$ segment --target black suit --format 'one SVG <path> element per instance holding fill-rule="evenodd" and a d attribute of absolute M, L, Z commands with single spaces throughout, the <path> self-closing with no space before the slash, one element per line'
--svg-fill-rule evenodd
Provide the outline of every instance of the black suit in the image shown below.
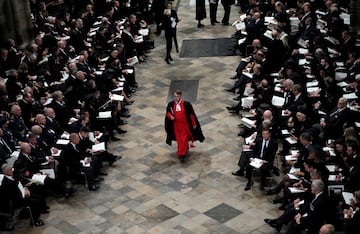
<path fill-rule="evenodd" d="M 348 121 L 350 111 L 347 107 L 341 110 L 337 108 L 333 109 L 325 120 L 326 125 L 324 130 L 327 138 L 331 138 L 334 139 L 343 134 L 343 127 L 344 123 Z"/>
<path fill-rule="evenodd" d="M 39 164 L 37 164 L 34 158 L 30 155 L 26 156 L 25 154 L 21 153 L 20 153 L 17 160 L 14 163 L 14 178 L 17 179 L 23 183 L 21 184 L 27 184 L 34 174 L 38 173 L 40 168 Z"/>
<path fill-rule="evenodd" d="M 67 129 L 68 125 L 68 122 L 71 117 L 74 116 L 74 113 L 65 103 L 61 104 L 53 100 L 51 104 L 50 105 L 54 110 L 56 114 L 56 115 L 55 119 L 57 120 L 59 124 L 63 129 Z"/>
<path fill-rule="evenodd" d="M 264 164 L 259 168 L 261 175 L 261 185 L 264 186 L 266 179 L 266 177 L 270 175 L 270 171 L 273 167 L 273 162 L 275 158 L 276 153 L 278 149 L 278 144 L 276 140 L 272 138 L 269 139 L 266 143 L 266 147 L 264 146 L 263 148 L 263 141 L 264 143 L 262 136 L 255 141 L 255 145 L 253 149 L 253 156 L 256 158 L 262 159 L 268 162 Z M 253 167 L 249 165 L 248 165 L 246 169 L 246 177 L 250 183 L 251 180 Z"/>
<path fill-rule="evenodd" d="M 64 131 L 61 127 L 58 121 L 54 119 L 52 119 L 48 117 L 46 117 L 46 121 L 45 128 L 42 129 L 45 130 L 46 128 L 46 131 L 51 131 L 51 135 L 52 135 L 52 131 L 56 132 L 55 133 L 56 138 L 58 138 L 62 135 Z"/>
<path fill-rule="evenodd" d="M 345 224 L 345 234 L 356 234 L 360 228 L 360 214 L 359 203 L 357 203 L 357 211 L 353 216 L 351 219 L 346 219 Z"/>
<path fill-rule="evenodd" d="M 307 213 L 308 214 L 306 217 L 302 217 L 300 223 L 301 224 L 298 224 L 294 221 L 291 222 L 288 228 L 287 233 L 301 233 L 301 230 L 303 230 L 307 229 L 309 233 L 313 234 L 318 233 L 321 227 L 324 223 L 328 214 L 329 208 L 328 195 L 324 192 L 323 192 L 314 200 L 313 200 L 307 205 L 302 209 L 299 212 L 302 216 Z"/>
<path fill-rule="evenodd" d="M 289 110 L 293 113 L 291 114 L 296 114 L 296 113 L 299 109 L 306 110 L 307 110 L 307 99 L 304 93 L 303 92 L 297 97 L 298 98 L 294 97 L 294 101 L 290 104 L 289 103 L 288 110 Z"/>
<path fill-rule="evenodd" d="M 220 0 L 209 0 L 210 14 L 210 18 L 211 24 L 215 24 L 216 20 L 217 22 L 216 18 L 216 16 L 218 5 L 218 1 Z"/>
<path fill-rule="evenodd" d="M 70 143 L 65 146 L 61 160 L 62 168 L 61 166 L 62 179 L 65 181 L 69 180 L 70 181 L 79 181 L 81 172 L 82 171 L 85 173 L 89 188 L 94 185 L 94 177 L 93 168 L 91 167 L 83 167 L 81 164 L 80 160 L 83 160 L 86 156 L 82 155 L 78 148 L 76 149 L 75 150 L 74 146 Z"/>
<path fill-rule="evenodd" d="M 222 21 L 223 24 L 229 24 L 229 20 L 231 8 L 231 5 L 235 3 L 235 1 L 233 0 L 221 0 L 222 6 L 223 4 L 224 11 L 224 15 Z"/>
<path fill-rule="evenodd" d="M 0 200 L 0 212 L 11 213 L 16 209 L 20 208 L 26 205 L 30 207 L 34 221 L 36 221 L 40 218 L 41 201 L 37 195 L 32 193 L 31 192 L 30 197 L 23 198 L 21 192 L 18 187 L 19 182 L 13 179 L 14 178 L 9 178 L 5 175 L 1 184 L 0 189 L 0 194 L 2 194 L 2 198 Z"/>
<path fill-rule="evenodd" d="M 12 152 L 12 151 L 9 147 L 5 145 L 7 143 L 2 139 L 0 139 L 0 165 L 3 165 L 1 164 L 6 163 L 6 159 L 10 158 L 10 156 Z"/>
<path fill-rule="evenodd" d="M 124 44 L 124 53 L 126 58 L 130 58 L 136 55 L 136 47 L 133 36 L 132 36 L 130 32 L 124 31 L 123 32 L 121 36 Z"/>

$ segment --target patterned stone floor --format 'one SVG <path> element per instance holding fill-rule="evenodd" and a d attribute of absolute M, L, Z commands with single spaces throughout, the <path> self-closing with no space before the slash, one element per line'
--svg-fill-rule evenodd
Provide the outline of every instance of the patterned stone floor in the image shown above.
<path fill-rule="evenodd" d="M 232 176 L 231 171 L 235 170 L 243 140 L 237 137 L 239 118 L 227 113 L 225 106 L 233 104 L 232 95 L 222 90 L 232 85 L 232 80 L 229 79 L 240 60 L 237 56 L 218 57 L 186 58 L 179 59 L 174 50 L 173 57 L 176 63 L 168 66 L 164 61 L 165 53 L 165 39 L 163 34 L 159 37 L 154 37 L 156 47 L 150 54 L 147 63 L 137 64 L 136 71 L 137 80 L 140 86 L 137 92 L 132 98 L 135 102 L 130 108 L 131 116 L 128 120 L 129 124 L 124 126 L 128 133 L 120 136 L 122 140 L 109 145 L 110 151 L 123 154 L 124 158 L 116 162 L 116 167 L 108 168 L 108 175 L 97 192 L 88 192 L 80 186 L 74 197 L 69 199 L 57 198 L 50 199 L 50 214 L 42 216 L 46 226 L 31 229 L 27 223 L 19 221 L 15 233 L 22 233 L 142 233 L 155 234 L 184 233 L 188 234 L 197 233 L 275 233 L 275 230 L 264 223 L 263 218 L 274 217 L 280 214 L 277 208 L 270 203 L 272 197 L 265 197 L 255 184 L 251 191 L 244 192 L 245 179 Z M 171 147 L 165 144 L 164 117 L 169 87 L 172 80 L 199 80 L 197 99 L 193 104 L 203 128 L 206 139 L 204 143 L 196 143 L 196 148 L 192 148 L 186 163 L 180 164 L 175 155 L 176 143 Z M 208 18 L 202 22 L 207 26 L 203 29 L 196 29 L 194 1 L 181 0 L 178 13 L 182 20 L 178 27 L 178 37 L 180 44 L 183 39 L 229 37 L 234 31 L 234 27 L 218 25 L 211 26 Z M 231 22 L 238 16 L 238 7 L 232 6 Z M 219 3 L 218 19 L 220 22 L 224 11 Z"/>

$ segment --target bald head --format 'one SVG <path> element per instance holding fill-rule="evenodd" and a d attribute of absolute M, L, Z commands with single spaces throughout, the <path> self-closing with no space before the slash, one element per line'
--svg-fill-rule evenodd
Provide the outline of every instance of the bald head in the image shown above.
<path fill-rule="evenodd" d="M 265 110 L 263 114 L 263 119 L 266 120 L 271 120 L 273 117 L 272 112 L 269 110 Z"/>

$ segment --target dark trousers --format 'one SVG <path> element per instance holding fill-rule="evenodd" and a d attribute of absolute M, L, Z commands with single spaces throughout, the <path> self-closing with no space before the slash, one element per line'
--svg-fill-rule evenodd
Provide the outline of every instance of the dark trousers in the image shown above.
<path fill-rule="evenodd" d="M 249 162 L 249 159 L 254 156 L 252 151 L 242 151 L 240 158 L 238 162 L 238 167 L 239 165 L 240 169 L 245 170 L 245 169 Z"/>
<path fill-rule="evenodd" d="M 224 15 L 222 21 L 223 24 L 227 24 L 229 23 L 229 19 L 230 15 L 231 5 L 225 5 L 223 4 L 224 11 Z"/>
<path fill-rule="evenodd" d="M 261 178 L 261 185 L 264 186 L 265 186 L 266 178 L 267 177 L 270 175 L 270 168 L 269 163 L 265 163 L 258 169 L 256 169 L 260 172 Z M 253 182 L 251 181 L 252 177 L 253 169 L 255 169 L 251 166 L 249 164 L 246 168 L 246 178 L 248 179 L 248 183 Z"/>
<path fill-rule="evenodd" d="M 176 28 L 171 30 L 171 33 L 166 32 L 165 36 L 166 38 L 166 59 L 170 59 L 171 57 L 172 44 L 172 40 L 174 40 L 175 48 L 178 49 L 178 43 L 176 35 Z"/>
<path fill-rule="evenodd" d="M 215 24 L 216 19 L 216 15 L 217 11 L 218 3 L 212 4 L 213 3 L 208 4 L 210 5 L 210 18 L 211 24 Z"/>

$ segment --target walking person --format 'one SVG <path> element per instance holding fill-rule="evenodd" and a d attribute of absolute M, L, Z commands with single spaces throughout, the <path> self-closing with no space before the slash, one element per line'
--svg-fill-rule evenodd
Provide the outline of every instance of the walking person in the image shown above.
<path fill-rule="evenodd" d="M 202 28 L 206 26 L 202 24 L 201 25 L 201 20 L 202 20 L 206 18 L 206 11 L 205 4 L 205 0 L 196 0 L 196 19 L 198 22 L 197 28 L 198 26 L 198 28 Z"/>
<path fill-rule="evenodd" d="M 165 60 L 168 64 L 172 64 L 173 60 L 171 56 L 172 44 L 172 40 L 174 40 L 175 47 L 177 54 L 179 51 L 178 43 L 177 39 L 176 34 L 177 27 L 176 29 L 177 24 L 181 19 L 178 18 L 177 13 L 173 8 L 172 10 L 172 2 L 168 2 L 164 11 L 163 18 L 161 25 L 165 32 L 166 44 L 166 56 Z"/>
<path fill-rule="evenodd" d="M 192 140 L 191 146 L 194 147 L 193 142 L 197 140 L 203 142 L 205 138 L 202 132 L 200 124 L 197 118 L 191 103 L 186 101 L 181 98 L 182 94 L 181 90 L 176 90 L 174 93 L 174 100 L 168 103 L 166 111 L 165 124 L 165 129 L 167 133 L 166 144 L 171 145 L 172 141 L 175 140 L 177 141 L 177 155 L 182 163 L 185 162 L 185 157 L 189 149 L 189 141 Z"/>
<path fill-rule="evenodd" d="M 215 23 L 220 23 L 220 22 L 216 20 L 217 9 L 218 7 L 218 1 L 220 0 L 209 0 L 210 14 L 210 19 L 211 25 L 215 25 Z"/>
<path fill-rule="evenodd" d="M 222 20 L 222 24 L 226 26 L 230 25 L 229 22 L 231 7 L 231 5 L 235 3 L 235 1 L 233 0 L 221 0 L 222 6 L 223 4 L 224 11 L 224 15 Z"/>

